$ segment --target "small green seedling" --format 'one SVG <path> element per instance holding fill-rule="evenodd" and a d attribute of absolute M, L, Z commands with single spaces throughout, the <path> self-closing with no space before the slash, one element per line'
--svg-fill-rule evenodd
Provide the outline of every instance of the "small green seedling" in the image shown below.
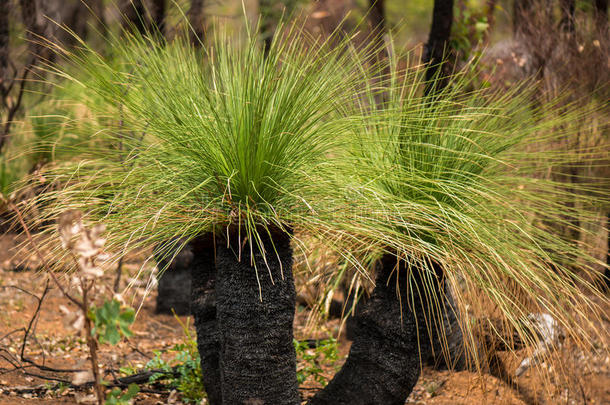
<path fill-rule="evenodd" d="M 327 377 L 323 375 L 322 363 L 325 363 L 330 365 L 334 365 L 338 358 L 337 341 L 333 338 L 318 341 L 315 348 L 311 348 L 308 341 L 293 341 L 298 360 L 297 373 L 297 381 L 301 384 L 311 377 L 317 382 L 323 385 L 327 384 Z"/>
<path fill-rule="evenodd" d="M 115 299 L 111 301 L 105 301 L 101 307 L 92 306 L 88 315 L 94 325 L 92 332 L 93 337 L 97 334 L 100 343 L 109 343 L 113 345 L 117 344 L 120 340 L 122 336 L 129 338 L 133 334 L 129 328 L 135 319 L 135 311 L 131 308 L 121 308 L 120 302 Z"/>
<path fill-rule="evenodd" d="M 130 384 L 127 389 L 124 393 L 120 388 L 116 387 L 111 390 L 107 395 L 105 405 L 129 405 L 131 400 L 135 397 L 140 390 L 137 384 Z"/>

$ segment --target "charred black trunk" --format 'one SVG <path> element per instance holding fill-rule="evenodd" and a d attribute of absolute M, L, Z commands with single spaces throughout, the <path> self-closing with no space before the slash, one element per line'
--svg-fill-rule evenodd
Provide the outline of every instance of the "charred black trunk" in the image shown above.
<path fill-rule="evenodd" d="M 236 405 L 241 404 L 292 405 L 299 404 L 295 351 L 293 345 L 293 322 L 296 296 L 292 272 L 292 252 L 289 235 L 280 231 L 273 232 L 270 238 L 263 229 L 260 233 L 263 238 L 264 255 L 253 241 L 253 258 L 248 242 L 241 246 L 236 233 L 231 235 L 230 242 L 217 244 L 217 273 L 216 294 L 217 316 L 221 347 L 222 400 L 224 404 Z M 253 259 L 256 264 L 257 270 L 252 266 Z"/>
<path fill-rule="evenodd" d="M 193 240 L 189 245 L 193 253 L 191 269 L 192 285 L 190 296 L 191 300 L 190 310 L 194 316 L 198 347 L 201 363 L 203 381 L 210 405 L 222 405 L 220 362 L 220 345 L 216 312 L 216 300 L 215 293 L 216 273 L 214 240 L 212 234 L 208 234 Z"/>
<path fill-rule="evenodd" d="M 443 88 L 447 83 L 446 78 L 440 73 L 443 61 L 449 50 L 449 42 L 453 17 L 453 0 L 434 0 L 433 15 L 431 27 L 428 40 L 424 48 L 423 63 L 428 64 L 426 71 L 426 79 L 428 83 L 425 89 L 426 94 L 434 94 Z"/>
<path fill-rule="evenodd" d="M 439 291 L 443 291 L 445 295 L 441 294 L 443 306 L 441 309 L 442 321 L 439 326 L 444 330 L 442 334 L 435 333 L 433 341 L 433 351 L 429 354 L 428 358 L 424 359 L 426 365 L 431 366 L 436 369 L 447 369 L 459 371 L 468 369 L 469 365 L 462 331 L 458 314 L 458 310 L 449 287 L 442 279 L 439 279 Z M 442 275 L 442 270 L 437 265 L 436 270 L 438 276 Z"/>
<path fill-rule="evenodd" d="M 273 39 L 275 28 L 275 22 L 273 18 L 273 2 L 269 0 L 259 0 L 259 9 L 261 22 L 260 23 L 260 29 L 263 40 L 263 48 L 266 56 L 270 49 Z"/>
<path fill-rule="evenodd" d="M 598 30 L 602 35 L 606 35 L 608 32 L 608 0 L 595 0 L 595 10 L 596 26 Z M 607 36 L 602 36 L 606 42 L 608 40 Z"/>
<path fill-rule="evenodd" d="M 219 364 L 220 348 L 216 317 L 215 286 L 216 279 L 215 246 L 212 233 L 196 238 L 190 242 L 179 252 L 175 256 L 164 251 L 169 242 L 156 247 L 154 254 L 160 269 L 165 270 L 159 280 L 156 313 L 169 313 L 173 311 L 179 315 L 193 314 L 197 336 L 197 342 L 201 365 L 203 382 L 210 405 L 222 405 L 220 370 Z"/>
<path fill-rule="evenodd" d="M 411 275 L 413 289 L 409 289 L 409 271 L 404 262 L 398 263 L 396 257 L 388 254 L 380 260 L 375 288 L 363 311 L 356 317 L 356 335 L 345 364 L 325 389 L 319 392 L 310 400 L 309 405 L 343 404 L 358 405 L 382 404 L 387 405 L 403 405 L 419 378 L 421 361 L 429 361 L 436 358 L 434 347 L 439 345 L 429 343 L 435 339 L 434 326 L 430 326 L 431 337 L 429 330 L 431 315 L 431 304 L 426 304 L 427 299 L 416 293 L 424 288 L 424 279 L 416 272 Z M 433 266 L 436 273 L 433 277 L 437 298 L 442 297 L 441 291 L 443 287 L 442 272 L 439 266 Z M 461 342 L 461 333 L 456 341 Z"/>
<path fill-rule="evenodd" d="M 343 404 L 358 405 L 389 404 L 403 405 L 420 376 L 420 363 L 461 368 L 466 364 L 463 348 L 463 340 L 450 294 L 442 309 L 442 322 L 433 320 L 432 312 L 433 304 L 428 300 L 434 296 L 443 302 L 445 286 L 441 267 L 433 263 L 430 267 L 435 271 L 428 279 L 423 276 L 424 270 L 408 269 L 403 262 L 398 263 L 395 256 L 387 254 L 380 260 L 375 288 L 370 299 L 355 319 L 355 338 L 344 366 L 326 388 L 310 400 L 309 405 Z M 420 295 L 416 292 L 433 285 L 431 296 Z M 441 341 L 438 329 L 441 324 L 448 339 Z M 413 289 L 409 290 L 409 274 L 410 270 Z"/>
<path fill-rule="evenodd" d="M 173 254 L 169 253 L 163 252 L 163 246 L 158 246 L 155 250 L 154 256 L 157 262 L 157 266 L 162 273 L 158 280 L 158 292 L 156 304 L 156 312 L 170 314 L 174 312 L 179 315 L 186 315 L 190 314 L 191 298 L 191 270 L 194 264 L 194 254 L 192 242 L 172 258 Z"/>
<path fill-rule="evenodd" d="M 375 45 L 377 52 L 377 61 L 380 61 L 388 57 L 386 49 L 384 45 L 384 36 L 386 32 L 385 11 L 385 0 L 369 0 L 369 10 L 368 19 L 371 26 L 371 31 L 373 35 L 373 41 L 375 41 Z M 387 70 L 383 73 L 388 74 Z"/>

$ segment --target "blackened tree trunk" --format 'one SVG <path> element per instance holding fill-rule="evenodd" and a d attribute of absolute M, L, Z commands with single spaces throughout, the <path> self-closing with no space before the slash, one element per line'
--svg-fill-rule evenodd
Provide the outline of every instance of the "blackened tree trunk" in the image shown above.
<path fill-rule="evenodd" d="M 440 326 L 443 330 L 443 334 L 434 333 L 434 338 L 432 342 L 433 349 L 429 355 L 424 364 L 431 366 L 436 369 L 448 369 L 458 371 L 469 369 L 470 365 L 468 359 L 463 335 L 457 306 L 454 301 L 453 294 L 446 282 L 441 278 L 439 282 L 440 283 L 439 290 L 444 292 L 442 303 L 441 313 L 442 317 Z M 437 277 L 442 277 L 442 269 L 436 264 Z M 482 349 L 479 346 L 477 350 Z"/>
<path fill-rule="evenodd" d="M 596 26 L 599 32 L 603 34 L 602 36 L 606 41 L 608 40 L 607 36 L 608 30 L 608 0 L 595 0 L 595 8 Z"/>
<path fill-rule="evenodd" d="M 378 62 L 387 57 L 387 52 L 384 46 L 384 36 L 386 32 L 385 11 L 385 0 L 369 0 L 370 9 L 369 10 L 368 19 L 371 27 L 371 31 L 373 36 L 373 40 L 377 49 L 377 56 Z"/>
<path fill-rule="evenodd" d="M 188 16 L 189 24 L 191 25 L 190 30 L 190 41 L 193 46 L 197 48 L 201 47 L 204 43 L 205 39 L 205 29 L 204 6 L 204 0 L 191 0 L 190 8 L 188 12 Z"/>
<path fill-rule="evenodd" d="M 152 0 L 150 8 L 151 20 L 152 26 L 150 27 L 152 32 L 156 32 L 163 37 L 165 36 L 165 30 L 166 8 L 166 4 L 165 0 Z"/>
<path fill-rule="evenodd" d="M 166 252 L 163 245 L 156 247 L 154 254 L 157 264 L 158 269 L 162 272 L 158 280 L 158 293 L 156 303 L 156 313 L 172 314 L 174 312 L 178 315 L 186 315 L 190 314 L 191 297 L 191 273 L 194 261 L 194 252 L 191 244 L 188 244 L 170 260 L 174 255 Z"/>
<path fill-rule="evenodd" d="M 42 54 L 43 48 L 41 44 L 41 37 L 45 38 L 44 25 L 44 18 L 40 14 L 40 10 L 35 0 L 20 0 L 21 9 L 23 22 L 26 29 L 26 36 L 30 53 L 31 61 L 41 57 L 44 58 L 47 56 Z M 27 64 L 33 64 L 33 62 Z"/>
<path fill-rule="evenodd" d="M 369 8 L 370 6 L 369 15 L 369 21 L 371 26 L 374 30 L 378 30 L 381 34 L 385 33 L 385 0 L 369 0 Z"/>
<path fill-rule="evenodd" d="M 527 34 L 531 18 L 531 14 L 533 10 L 533 5 L 535 0 L 514 0 L 513 5 L 513 32 L 515 36 L 522 34 Z"/>
<path fill-rule="evenodd" d="M 98 35 L 104 39 L 107 39 L 108 29 L 106 21 L 105 10 L 106 10 L 104 0 L 92 0 L 90 4 L 91 9 L 93 14 L 96 21 L 97 31 Z"/>
<path fill-rule="evenodd" d="M 123 16 L 123 29 L 127 31 L 134 30 L 142 34 L 145 34 L 147 29 L 147 22 L 144 5 L 142 0 L 122 0 L 120 7 L 120 11 Z"/>
<path fill-rule="evenodd" d="M 573 33 L 575 29 L 575 0 L 561 0 L 560 2 L 561 12 L 560 29 L 565 32 L 569 33 Z"/>
<path fill-rule="evenodd" d="M 453 18 L 453 0 L 435 0 L 434 2 L 432 22 L 428 40 L 424 48 L 423 62 L 428 65 L 426 71 L 426 76 L 427 84 L 425 90 L 426 94 L 433 94 L 445 87 L 448 79 L 441 74 L 441 66 L 448 52 L 451 29 Z"/>
<path fill-rule="evenodd" d="M 263 41 L 263 45 L 265 54 L 267 54 L 271 46 L 275 29 L 273 2 L 272 0 L 259 0 L 259 11 L 261 20 L 260 25 L 260 30 L 262 37 Z"/>
<path fill-rule="evenodd" d="M 189 245 L 193 254 L 191 268 L 192 287 L 190 296 L 191 300 L 190 309 L 194 317 L 197 336 L 197 343 L 200 356 L 203 382 L 208 398 L 208 404 L 213 405 L 222 405 L 220 362 L 220 345 L 218 327 L 216 316 L 216 298 L 215 294 L 216 272 L 214 239 L 212 233 L 195 239 Z"/>
<path fill-rule="evenodd" d="M 293 324 L 296 296 L 292 272 L 292 251 L 289 235 L 278 230 L 267 236 L 265 230 L 260 230 L 265 253 L 260 250 L 253 241 L 249 241 L 242 248 L 236 231 L 230 235 L 230 243 L 218 243 L 216 251 L 217 274 L 216 289 L 217 316 L 221 347 L 222 400 L 224 404 L 236 405 L 242 404 L 291 405 L 300 404 L 296 374 L 296 358 L 293 342 Z M 252 257 L 248 243 L 253 243 Z M 241 260 L 237 257 L 241 248 Z M 251 264 L 254 259 L 257 270 Z"/>
<path fill-rule="evenodd" d="M 416 287 L 409 289 L 409 270 L 401 260 L 400 264 L 394 255 L 387 254 L 380 260 L 375 289 L 361 314 L 356 317 L 356 336 L 351 347 L 346 363 L 325 389 L 319 392 L 310 400 L 309 405 L 343 404 L 358 405 L 384 404 L 391 405 L 403 405 L 420 376 L 420 359 L 424 362 L 434 357 L 434 345 L 429 342 L 436 340 L 433 326 L 428 330 L 426 319 L 430 321 L 431 306 L 424 297 L 417 295 L 417 291 L 423 291 L 424 279 L 415 272 L 411 277 Z M 435 294 L 441 299 L 442 273 L 439 266 L 434 266 L 437 273 L 433 278 L 437 280 Z"/>

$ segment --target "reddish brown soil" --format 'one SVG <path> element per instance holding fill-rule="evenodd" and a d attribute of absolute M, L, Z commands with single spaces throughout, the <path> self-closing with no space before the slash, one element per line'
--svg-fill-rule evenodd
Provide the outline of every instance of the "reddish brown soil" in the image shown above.
<path fill-rule="evenodd" d="M 559 354 L 566 364 L 565 373 L 560 374 L 553 370 L 549 371 L 550 381 L 546 386 L 535 370 L 530 370 L 516 380 L 520 387 L 514 388 L 489 375 L 466 372 L 437 371 L 427 368 L 406 404 L 500 404 L 521 405 L 526 403 L 563 404 L 610 404 L 610 359 L 607 349 L 610 340 L 607 335 L 605 341 L 596 342 L 599 351 L 586 353 L 566 342 Z M 9 333 L 26 327 L 35 309 L 36 301 L 29 293 L 39 296 L 44 288 L 45 278 L 33 270 L 38 265 L 34 259 L 25 264 L 26 271 L 14 271 L 15 263 L 10 260 L 14 237 L 9 235 L 0 237 L 0 331 L 0 366 L 3 370 L 0 376 L 0 405 L 17 404 L 63 404 L 86 403 L 87 393 L 67 389 L 62 392 L 43 391 L 31 393 L 24 390 L 53 382 L 26 374 L 21 370 L 8 371 L 15 369 L 6 359 L 18 357 L 23 341 L 23 332 Z M 134 337 L 115 346 L 101 345 L 101 361 L 103 369 L 117 369 L 124 366 L 141 367 L 153 356 L 153 350 L 167 349 L 185 340 L 184 333 L 178 320 L 172 316 L 154 314 L 154 291 L 146 296 L 144 286 L 131 289 L 129 297 L 143 303 L 133 326 Z M 37 363 L 59 368 L 86 367 L 87 348 L 82 337 L 67 329 L 59 305 L 71 306 L 55 287 L 45 298 L 34 333 L 25 350 L 25 355 Z M 297 338 L 321 337 L 338 330 L 338 321 L 331 321 L 317 334 L 304 331 L 306 311 L 299 311 L 296 318 L 295 331 Z M 135 404 L 180 403 L 174 394 L 170 400 L 166 394 L 138 394 Z M 507 372 L 513 373 L 521 358 L 518 353 L 504 358 Z M 311 380 L 302 385 L 305 398 L 321 386 Z M 70 379 L 70 375 L 65 373 L 43 373 L 31 366 L 26 372 Z M 333 366 L 323 364 L 324 375 L 330 379 L 342 360 Z M 349 349 L 349 342 L 340 339 L 339 352 L 343 359 Z M 126 273 L 134 273 L 140 264 L 136 261 L 126 263 Z M 112 285 L 115 272 L 109 272 L 104 281 Z M 606 330 L 610 330 L 610 322 L 606 316 Z M 187 322 L 187 317 L 179 317 L 181 322 Z M 123 286 L 128 276 L 123 279 Z"/>

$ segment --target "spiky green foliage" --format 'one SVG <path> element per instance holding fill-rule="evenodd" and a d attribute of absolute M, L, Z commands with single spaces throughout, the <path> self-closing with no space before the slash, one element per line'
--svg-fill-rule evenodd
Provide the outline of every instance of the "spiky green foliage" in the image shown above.
<path fill-rule="evenodd" d="M 434 277 L 430 261 L 441 264 L 460 307 L 482 317 L 492 311 L 518 331 L 522 340 L 534 346 L 539 338 L 527 323 L 528 313 L 551 313 L 568 334 L 587 344 L 598 331 L 594 322 L 600 311 L 594 302 L 599 293 L 591 282 L 599 263 L 579 242 L 563 239 L 549 224 L 570 224 L 570 218 L 578 218 L 580 232 L 599 219 L 598 210 L 609 204 L 598 179 L 581 177 L 576 185 L 557 182 L 550 174 L 562 166 L 587 164 L 605 154 L 603 147 L 584 150 L 567 150 L 561 145 L 587 127 L 588 116 L 581 110 L 557 100 L 541 103 L 535 98 L 533 83 L 524 83 L 507 92 L 472 90 L 466 76 L 456 76 L 449 87 L 433 97 L 422 96 L 424 81 L 421 69 L 399 68 L 395 58 L 386 77 L 371 77 L 355 112 L 349 112 L 354 142 L 341 159 L 337 159 L 340 187 L 328 188 L 337 192 L 326 198 L 346 201 L 325 235 L 324 244 L 329 245 L 329 235 L 335 235 L 339 246 L 344 241 L 348 254 L 373 255 L 383 252 L 393 254 L 411 264 L 414 270 L 429 269 L 430 283 Z M 412 295 L 430 302 L 433 309 L 439 299 L 429 290 Z M 430 311 L 430 328 L 441 328 L 441 314 Z M 472 338 L 477 333 L 464 315 L 465 336 Z M 475 340 L 470 340 L 472 354 L 476 357 Z M 330 205 L 341 207 L 333 200 Z"/>
<path fill-rule="evenodd" d="M 45 194 L 43 199 L 49 201 L 49 217 L 69 207 L 86 207 L 91 218 L 103 221 L 113 233 L 110 242 L 112 246 L 129 249 L 183 237 L 187 239 L 231 225 L 237 226 L 252 245 L 258 245 L 258 233 L 271 227 L 283 229 L 305 223 L 315 210 L 309 201 L 315 201 L 317 190 L 311 187 L 312 180 L 342 140 L 346 125 L 335 113 L 350 96 L 356 64 L 351 56 L 326 42 L 303 38 L 297 28 L 287 29 L 264 56 L 256 35 L 238 40 L 217 36 L 215 45 L 203 53 L 197 53 L 181 38 L 165 46 L 144 38 L 130 36 L 114 44 L 115 58 L 124 62 L 120 66 L 89 50 L 85 54 L 71 55 L 71 60 L 88 78 L 81 80 L 60 72 L 63 77 L 81 84 L 83 94 L 92 93 L 106 102 L 87 105 L 94 115 L 109 117 L 115 105 L 115 119 L 99 130 L 116 147 L 86 147 L 79 161 L 58 166 L 48 172 L 48 176 L 66 186 L 59 192 Z"/>
<path fill-rule="evenodd" d="M 422 70 L 398 68 L 397 59 L 389 66 L 368 66 L 368 53 L 309 39 L 295 28 L 278 37 L 265 57 L 255 35 L 237 41 L 219 36 L 213 47 L 199 55 L 180 39 L 164 46 L 135 36 L 113 44 L 121 64 L 115 64 L 91 51 L 70 58 L 88 79 L 77 80 L 84 94 L 94 94 L 105 102 L 88 107 L 96 114 L 107 118 L 99 130 L 110 142 L 83 150 L 82 160 L 53 167 L 46 175 L 64 187 L 42 196 L 47 218 L 69 208 L 87 209 L 91 219 L 103 221 L 110 231 L 108 246 L 123 251 L 171 240 L 183 240 L 236 225 L 251 248 L 258 244 L 259 232 L 290 227 L 324 238 L 324 244 L 356 263 L 367 278 L 370 268 L 361 264 L 384 251 L 426 270 L 432 260 L 442 265 L 461 307 L 477 308 L 480 303 L 501 316 L 533 345 L 537 339 L 523 323 L 530 312 L 550 312 L 569 333 L 585 342 L 590 338 L 580 316 L 597 309 L 587 294 L 596 293 L 588 278 L 596 261 L 579 246 L 557 236 L 545 223 L 567 223 L 570 216 L 578 216 L 582 226 L 593 219 L 592 208 L 607 202 L 586 179 L 567 188 L 547 175 L 558 166 L 592 159 L 591 151 L 567 151 L 557 146 L 575 133 L 573 122 L 583 122 L 581 113 L 555 102 L 535 104 L 526 84 L 506 93 L 469 90 L 468 80 L 458 78 L 439 95 L 424 98 Z M 473 336 L 470 322 L 463 324 L 467 336 Z M 420 295 L 434 304 L 440 297 Z"/>

